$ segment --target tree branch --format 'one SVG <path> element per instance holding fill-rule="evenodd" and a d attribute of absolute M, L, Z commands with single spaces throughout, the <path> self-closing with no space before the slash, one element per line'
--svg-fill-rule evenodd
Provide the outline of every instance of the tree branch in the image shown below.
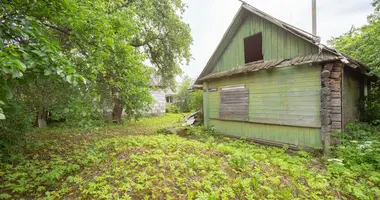
<path fill-rule="evenodd" d="M 43 22 L 40 23 L 50 28 L 58 31 L 67 35 L 70 35 L 71 31 L 71 29 L 68 29 L 60 28 L 56 26 L 51 25 Z"/>

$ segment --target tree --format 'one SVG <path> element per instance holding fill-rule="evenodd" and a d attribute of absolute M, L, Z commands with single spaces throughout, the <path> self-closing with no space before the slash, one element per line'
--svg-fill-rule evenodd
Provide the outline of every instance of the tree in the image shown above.
<path fill-rule="evenodd" d="M 364 63 L 368 64 L 372 71 L 371 74 L 380 75 L 380 39 L 378 35 L 380 32 L 380 0 L 374 0 L 372 4 L 375 8 L 375 12 L 368 16 L 368 24 L 358 28 L 352 27 L 350 31 L 346 33 L 341 36 L 334 38 L 328 41 L 329 44 L 341 52 L 350 56 Z"/>
<path fill-rule="evenodd" d="M 43 125 L 47 115 L 51 113 L 54 118 L 68 118 L 73 121 L 81 123 L 93 119 L 98 120 L 106 106 L 112 108 L 114 121 L 120 121 L 123 109 L 128 118 L 138 117 L 151 102 L 149 83 L 151 70 L 144 64 L 146 60 L 150 61 L 158 72 L 163 78 L 163 85 L 171 85 L 174 81 L 174 77 L 181 73 L 180 65 L 190 60 L 190 47 L 192 40 L 189 26 L 181 20 L 186 5 L 180 0 L 48 0 L 36 0 L 32 1 L 20 0 L 3 0 L 0 5 L 0 77 L 0 128 L 2 133 L 12 131 L 12 121 L 19 121 L 26 116 L 36 117 L 37 124 Z M 29 127 L 29 121 L 25 121 L 25 127 Z"/>
<path fill-rule="evenodd" d="M 67 81 L 82 92 L 94 94 L 102 102 L 111 101 L 115 111 L 114 115 L 116 119 L 120 119 L 121 109 L 125 108 L 128 116 L 134 116 L 150 102 L 148 91 L 149 72 L 143 64 L 145 59 L 149 59 L 163 78 L 163 82 L 166 86 L 173 82 L 175 76 L 181 72 L 179 65 L 184 61 L 189 61 L 191 40 L 189 26 L 180 20 L 185 7 L 181 0 L 157 0 L 151 1 L 117 0 L 113 1 L 77 0 L 29 1 L 18 0 L 2 2 L 1 29 L 1 39 L 4 43 L 1 47 L 2 73 L 9 74 L 2 90 L 2 99 L 8 99 L 13 87 L 10 82 L 34 80 L 36 76 L 45 76 L 54 77 L 59 81 Z M 32 75 L 28 80 L 23 73 Z"/>

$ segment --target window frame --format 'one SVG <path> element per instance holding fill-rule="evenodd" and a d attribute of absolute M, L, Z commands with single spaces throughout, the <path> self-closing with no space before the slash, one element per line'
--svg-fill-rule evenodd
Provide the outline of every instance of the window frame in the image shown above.
<path fill-rule="evenodd" d="M 263 60 L 264 59 L 263 50 L 263 34 L 262 32 L 258 32 L 243 39 L 244 63 L 246 64 Z M 256 43 L 254 42 L 249 42 L 247 41 L 255 37 L 257 37 L 259 36 L 260 40 L 259 41 L 255 41 L 257 42 L 261 45 L 260 48 L 261 49 L 253 49 L 256 47 L 251 47 L 248 51 L 249 44 Z M 250 53 L 254 53 L 256 52 L 260 54 L 261 55 L 247 55 Z M 253 57 L 255 58 L 252 58 Z"/>
<path fill-rule="evenodd" d="M 219 107 L 219 118 L 222 119 L 227 120 L 248 121 L 249 115 L 249 89 L 245 87 L 244 83 L 239 85 L 232 85 L 221 87 Z"/>

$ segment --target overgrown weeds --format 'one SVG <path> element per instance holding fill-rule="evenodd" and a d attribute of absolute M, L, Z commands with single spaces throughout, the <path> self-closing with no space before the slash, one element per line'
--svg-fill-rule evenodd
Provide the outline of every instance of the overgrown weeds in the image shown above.
<path fill-rule="evenodd" d="M 334 149 L 334 158 L 328 160 L 327 165 L 329 174 L 334 180 L 333 182 L 337 187 L 341 188 L 340 194 L 343 194 L 352 198 L 365 199 L 375 199 L 379 197 L 380 191 L 379 189 L 380 185 L 380 145 L 378 127 L 375 127 L 368 124 L 361 123 L 359 124 L 347 124 L 347 131 L 338 135 L 341 140 L 341 144 Z"/>
<path fill-rule="evenodd" d="M 204 130 L 200 127 L 190 127 L 185 138 L 184 136 L 156 134 L 157 130 L 165 127 L 179 125 L 180 114 L 170 114 L 164 117 L 147 118 L 140 121 L 119 126 L 103 127 L 91 130 L 51 129 L 28 134 L 28 142 L 24 154 L 14 155 L 14 163 L 2 163 L 0 175 L 0 199 L 13 198 L 75 199 L 79 198 L 84 199 L 322 199 L 377 199 L 379 195 L 379 187 L 378 168 L 373 164 L 358 164 L 363 161 L 348 162 L 344 150 L 338 150 L 335 160 L 329 160 L 326 166 L 320 159 L 309 153 L 301 151 L 291 155 L 286 153 L 287 149 L 263 146 L 240 140 L 226 138 Z"/>

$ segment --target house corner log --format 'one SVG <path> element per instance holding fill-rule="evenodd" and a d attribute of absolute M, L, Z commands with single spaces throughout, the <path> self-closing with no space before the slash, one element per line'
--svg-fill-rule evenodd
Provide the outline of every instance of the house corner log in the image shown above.
<path fill-rule="evenodd" d="M 334 143 L 331 142 L 331 133 L 335 131 L 340 131 L 342 126 L 342 105 L 341 80 L 343 68 L 343 63 L 328 63 L 323 66 L 321 74 L 321 136 L 322 142 L 324 149 L 325 154 L 329 154 L 330 145 Z"/>

